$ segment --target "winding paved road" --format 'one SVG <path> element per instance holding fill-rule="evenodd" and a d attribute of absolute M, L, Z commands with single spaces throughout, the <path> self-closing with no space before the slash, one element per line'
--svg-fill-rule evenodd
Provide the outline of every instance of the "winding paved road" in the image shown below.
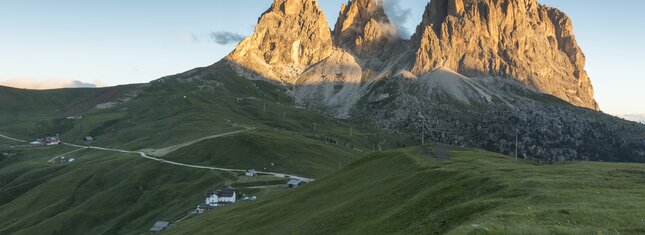
<path fill-rule="evenodd" d="M 79 151 L 83 149 L 91 149 L 129 154 L 137 154 L 143 158 L 146 159 L 168 164 L 196 169 L 211 170 L 231 172 L 244 172 L 247 170 L 239 169 L 234 169 L 205 166 L 181 163 L 158 158 L 149 156 L 144 151 L 133 151 L 100 147 L 92 146 L 85 146 L 68 143 L 64 143 L 64 145 L 80 148 L 71 152 Z M 178 149 L 203 140 L 226 136 L 256 129 L 254 128 L 247 128 L 243 130 L 219 134 L 201 138 L 197 140 L 178 145 L 173 146 L 163 149 L 171 149 L 171 151 L 166 153 L 167 154 Z M 258 171 L 257 174 L 263 174 L 281 178 L 297 179 L 306 182 L 312 182 L 314 179 L 282 173 L 268 172 Z M 14 138 L 0 134 L 0 137 L 11 140 L 21 142 L 29 142 L 27 141 Z M 51 162 L 61 156 L 57 156 L 47 162 Z"/>

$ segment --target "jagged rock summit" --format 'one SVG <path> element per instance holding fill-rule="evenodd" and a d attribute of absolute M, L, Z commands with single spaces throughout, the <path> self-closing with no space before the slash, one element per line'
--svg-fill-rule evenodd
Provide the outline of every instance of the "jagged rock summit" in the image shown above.
<path fill-rule="evenodd" d="M 251 71 L 263 78 L 288 83 L 293 83 L 296 76 L 300 74 L 308 67 L 321 61 L 331 55 L 333 48 L 332 38 L 328 23 L 323 12 L 318 5 L 317 1 L 305 0 L 275 0 L 272 5 L 260 18 L 253 34 L 241 42 L 232 53 L 225 58 L 239 66 L 241 71 Z"/>
<path fill-rule="evenodd" d="M 424 79 L 440 76 L 432 72 L 439 70 L 452 71 L 473 79 L 492 78 L 517 80 L 525 87 L 556 96 L 577 106 L 598 110 L 590 80 L 584 68 L 585 58 L 575 39 L 571 21 L 565 14 L 556 9 L 538 4 L 536 0 L 432 0 L 427 6 L 422 20 L 411 40 L 401 39 L 386 14 L 381 1 L 373 0 L 350 0 L 347 5 L 343 5 L 333 31 L 329 27 L 328 23 L 316 0 L 275 0 L 272 5 L 260 18 L 253 35 L 241 42 L 226 59 L 241 75 L 250 78 L 262 78 L 290 85 L 294 97 L 299 103 L 328 111 L 339 117 L 348 117 L 354 105 L 371 92 L 375 83 L 386 80 L 427 83 Z"/>
<path fill-rule="evenodd" d="M 333 32 L 334 41 L 338 47 L 346 48 L 349 50 L 362 57 L 374 57 L 390 55 L 395 43 L 401 40 L 397 33 L 396 26 L 392 25 L 383 7 L 382 1 L 366 0 L 352 0 L 347 5 L 343 4 Z"/>
<path fill-rule="evenodd" d="M 536 0 L 433 0 L 427 6 L 423 19 L 412 39 L 412 44 L 418 48 L 412 73 L 420 75 L 441 67 L 447 68 L 469 77 L 492 76 L 512 78 L 538 91 L 556 96 L 575 105 L 598 110 L 598 105 L 594 99 L 594 91 L 585 69 L 585 57 L 576 42 L 571 21 L 565 14 L 556 9 L 538 4 Z"/>

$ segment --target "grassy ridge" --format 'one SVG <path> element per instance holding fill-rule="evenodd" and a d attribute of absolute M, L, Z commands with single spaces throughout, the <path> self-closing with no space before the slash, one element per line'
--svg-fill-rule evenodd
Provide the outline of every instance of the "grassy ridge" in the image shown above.
<path fill-rule="evenodd" d="M 641 186 L 645 179 L 645 172 L 639 164 L 574 163 L 555 165 L 539 165 L 531 162 L 517 161 L 505 156 L 488 152 L 456 149 L 448 152 L 449 160 L 439 160 L 427 149 L 414 147 L 375 154 L 358 161 L 339 173 L 314 182 L 288 193 L 277 195 L 273 198 L 218 211 L 180 223 L 170 234 L 423 234 L 433 233 L 466 234 L 472 233 L 539 234 L 565 233 L 569 234 L 612 233 L 644 233 L 645 225 L 641 222 L 645 215 L 645 204 L 638 199 L 645 191 Z"/>
<path fill-rule="evenodd" d="M 66 116 L 74 116 L 83 114 L 91 111 L 96 105 L 111 101 L 115 101 L 138 89 L 139 85 L 129 85 L 106 88 L 96 89 L 89 88 L 67 89 L 45 90 L 32 90 L 18 89 L 0 86 L 0 123 L 2 127 L 2 131 L 11 133 L 20 137 L 31 137 L 35 135 L 62 133 L 69 127 L 71 122 L 66 120 Z"/>
<path fill-rule="evenodd" d="M 183 163 L 202 164 L 225 167 L 264 169 L 273 163 L 277 166 L 274 170 L 311 176 L 321 176 L 337 170 L 339 165 L 346 165 L 381 144 L 383 148 L 390 148 L 405 141 L 391 141 L 399 137 L 384 134 L 356 123 L 346 123 L 324 117 L 320 113 L 295 106 L 283 88 L 261 81 L 252 81 L 238 78 L 229 69 L 221 69 L 214 73 L 210 73 L 199 82 L 185 82 L 181 74 L 149 84 L 96 89 L 33 91 L 5 88 L 9 92 L 1 94 L 7 97 L 2 102 L 15 105 L 21 103 L 21 96 L 29 109 L 20 110 L 19 122 L 6 112 L 0 113 L 0 132 L 29 140 L 46 135 L 61 134 L 64 141 L 83 145 L 83 137 L 90 135 L 96 138 L 93 145 L 130 150 L 137 150 L 167 147 L 212 135 L 256 127 L 254 131 L 222 139 L 207 140 L 184 148 L 166 157 Z M 79 120 L 68 120 L 64 117 L 75 110 L 85 110 L 76 114 L 84 116 Z M 100 102 L 115 102 L 114 107 L 105 109 L 91 108 Z M 111 100 L 97 99 L 92 97 L 103 97 L 105 93 L 111 94 Z M 46 114 L 22 118 L 42 111 Z M 46 105 L 49 99 L 55 101 L 53 105 Z"/>
<path fill-rule="evenodd" d="M 316 112 L 296 107 L 283 89 L 264 82 L 239 79 L 222 69 L 199 82 L 183 82 L 180 74 L 167 81 L 149 84 L 95 89 L 69 89 L 45 91 L 34 91 L 6 88 L 0 89 L 0 133 L 28 140 L 60 132 L 65 142 L 83 144 L 82 137 L 90 135 L 97 139 L 92 145 L 130 150 L 168 147 L 211 135 L 255 127 L 256 129 L 228 137 L 206 140 L 182 148 L 164 157 L 178 162 L 211 166 L 246 169 L 255 168 L 320 178 L 338 170 L 339 162 L 343 167 L 361 157 L 377 143 L 383 142 L 385 135 L 353 123 L 343 123 L 327 118 Z M 239 176 L 228 173 L 189 169 L 142 159 L 137 154 L 124 154 L 92 150 L 83 150 L 69 155 L 78 159 L 72 164 L 49 164 L 47 160 L 75 149 L 63 146 L 37 148 L 9 147 L 18 143 L 0 140 L 0 153 L 16 153 L 10 157 L 0 154 L 0 234 L 138 234 L 145 231 L 157 220 L 177 220 L 203 200 L 203 194 L 208 190 L 240 182 Z M 272 189 L 244 189 L 262 198 L 280 190 Z M 94 107 L 107 102 L 115 102 L 113 107 L 99 109 Z M 82 115 L 81 120 L 67 120 L 65 116 Z M 272 183 L 247 183 L 243 179 L 242 183 L 262 185 Z"/>

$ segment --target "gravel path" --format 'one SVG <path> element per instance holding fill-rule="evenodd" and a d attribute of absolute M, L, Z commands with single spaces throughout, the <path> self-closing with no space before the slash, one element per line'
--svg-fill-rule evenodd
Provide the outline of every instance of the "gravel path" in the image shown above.
<path fill-rule="evenodd" d="M 147 149 L 141 150 L 144 152 L 148 155 L 159 157 L 162 157 L 178 149 L 206 140 L 210 139 L 223 137 L 233 135 L 244 132 L 256 129 L 252 127 L 250 127 L 243 130 L 236 131 L 220 134 L 213 135 L 204 137 L 184 143 L 164 148 L 158 149 Z"/>
<path fill-rule="evenodd" d="M 65 154 L 64 155 L 84 149 L 90 149 L 122 153 L 127 154 L 137 154 L 143 158 L 146 159 L 172 165 L 196 169 L 211 170 L 231 172 L 244 172 L 247 170 L 239 169 L 234 169 L 214 167 L 181 163 L 158 158 L 147 155 L 144 151 L 133 151 L 117 149 L 92 146 L 84 146 L 68 143 L 64 143 L 64 145 L 80 148 Z M 203 140 L 226 136 L 254 129 L 255 128 L 248 128 L 245 130 L 237 131 L 219 134 L 201 138 L 199 139 L 182 144 L 169 147 L 163 149 L 169 149 L 171 152 L 179 148 L 187 146 Z M 280 178 L 284 178 L 297 179 L 306 182 L 312 182 L 314 179 L 282 173 L 257 171 L 258 174 L 265 174 Z M 0 137 L 3 138 L 21 142 L 28 142 L 28 141 L 17 139 L 0 134 Z M 47 161 L 50 162 L 63 155 L 61 155 Z"/>

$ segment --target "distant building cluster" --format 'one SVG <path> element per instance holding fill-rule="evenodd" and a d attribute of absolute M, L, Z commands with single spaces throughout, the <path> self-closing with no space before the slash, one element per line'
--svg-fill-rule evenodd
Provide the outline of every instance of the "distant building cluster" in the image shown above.
<path fill-rule="evenodd" d="M 234 188 L 223 188 L 221 189 L 213 190 L 206 192 L 203 204 L 199 204 L 195 209 L 191 211 L 184 217 L 174 223 L 177 223 L 191 216 L 195 216 L 217 208 L 234 204 L 238 201 L 253 201 L 257 200 L 257 197 L 252 195 L 247 195 L 238 191 Z M 166 221 L 157 221 L 149 231 L 156 233 L 170 228 L 174 226 L 173 223 Z M 287 187 L 292 189 L 300 186 L 306 183 L 305 181 L 291 178 L 291 176 L 285 175 L 284 178 L 290 179 L 287 183 Z M 244 175 L 248 177 L 253 177 L 258 176 L 258 171 L 252 169 L 244 171 Z M 264 186 L 257 186 L 258 188 L 262 188 Z M 284 186 L 284 182 L 280 185 Z M 275 185 L 268 185 L 271 187 Z"/>
<path fill-rule="evenodd" d="M 60 140 L 59 134 L 55 136 L 51 136 L 37 139 L 34 141 L 29 143 L 30 145 L 35 146 L 44 146 L 59 145 L 64 143 Z"/>

